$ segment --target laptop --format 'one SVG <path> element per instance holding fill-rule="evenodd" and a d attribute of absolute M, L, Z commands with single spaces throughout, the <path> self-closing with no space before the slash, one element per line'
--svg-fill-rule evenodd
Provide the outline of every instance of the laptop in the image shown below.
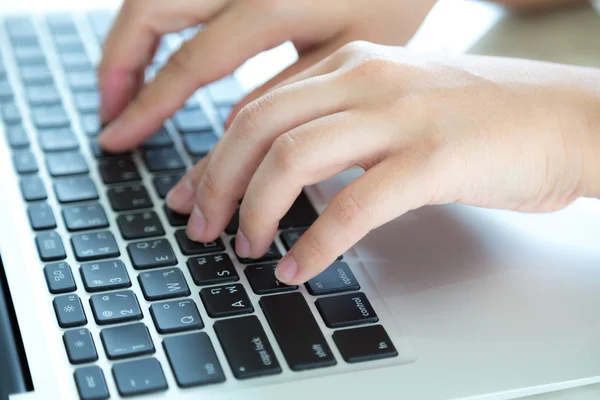
<path fill-rule="evenodd" d="M 507 399 L 600 382 L 600 318 L 596 309 L 600 298 L 600 207 L 595 200 L 582 199 L 560 213 L 532 215 L 452 205 L 420 208 L 372 232 L 320 275 L 303 285 L 288 287 L 277 281 L 272 273 L 276 262 L 321 212 L 329 199 L 361 173 L 355 169 L 304 190 L 283 220 L 269 252 L 259 260 L 239 259 L 231 245 L 237 222 L 235 217 L 217 242 L 196 244 L 185 236 L 186 217 L 166 209 L 164 197 L 181 175 L 209 150 L 223 133 L 223 121 L 244 92 L 235 74 L 200 89 L 162 128 L 132 153 L 106 154 L 94 142 L 101 129 L 97 114 L 98 97 L 94 67 L 115 10 L 32 12 L 0 16 L 0 245 L 2 263 L 0 307 L 1 381 L 12 399 L 114 399 L 130 397 L 154 399 L 362 399 L 370 397 L 421 399 Z M 149 80 L 177 47 L 200 27 L 165 36 L 148 73 Z"/>

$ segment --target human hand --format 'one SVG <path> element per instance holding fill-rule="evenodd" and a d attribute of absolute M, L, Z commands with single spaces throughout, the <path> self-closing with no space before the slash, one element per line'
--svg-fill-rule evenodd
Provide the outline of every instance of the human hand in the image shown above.
<path fill-rule="evenodd" d="M 100 116 L 104 122 L 112 121 L 100 137 L 100 144 L 108 150 L 119 151 L 134 147 L 159 129 L 164 120 L 172 115 L 196 89 L 231 73 L 246 60 L 262 51 L 272 48 L 288 40 L 292 40 L 299 53 L 299 60 L 263 86 L 251 93 L 232 111 L 232 116 L 245 104 L 263 94 L 266 90 L 315 63 L 346 43 L 359 38 L 385 44 L 404 44 L 415 32 L 436 0 L 331 0 L 318 2 L 307 0 L 292 1 L 282 0 L 126 0 L 106 40 L 99 70 L 99 86 L 101 94 Z M 144 70 L 151 61 L 162 34 L 181 30 L 205 22 L 203 30 L 182 46 L 159 72 L 153 81 L 143 86 Z"/>
<path fill-rule="evenodd" d="M 255 258 L 265 253 L 275 235 L 278 224 L 304 186 L 319 182 L 355 165 L 367 171 L 330 201 L 324 212 L 280 262 L 276 270 L 278 280 L 295 285 L 318 274 L 371 230 L 420 206 L 456 202 L 475 206 L 544 213 L 562 208 L 580 196 L 600 194 L 597 154 L 600 149 L 600 74 L 598 70 L 500 58 L 419 54 L 400 48 L 354 42 L 243 108 L 214 150 L 183 178 L 168 196 L 168 206 L 182 213 L 191 213 L 187 235 L 200 242 L 213 241 L 223 231 L 242 196 L 236 247 L 239 256 Z"/>

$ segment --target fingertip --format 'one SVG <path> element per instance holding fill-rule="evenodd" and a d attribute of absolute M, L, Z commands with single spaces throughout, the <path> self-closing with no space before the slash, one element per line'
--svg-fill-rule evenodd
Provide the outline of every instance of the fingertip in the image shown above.
<path fill-rule="evenodd" d="M 275 272 L 275 276 L 277 280 L 283 283 L 288 284 L 293 284 L 298 274 L 298 265 L 291 253 L 287 253 L 280 261 L 276 267 Z"/>
<path fill-rule="evenodd" d="M 190 179 L 183 178 L 176 186 L 169 191 L 166 198 L 167 206 L 171 209 L 182 214 L 189 214 L 194 205 L 195 197 L 195 192 Z"/>

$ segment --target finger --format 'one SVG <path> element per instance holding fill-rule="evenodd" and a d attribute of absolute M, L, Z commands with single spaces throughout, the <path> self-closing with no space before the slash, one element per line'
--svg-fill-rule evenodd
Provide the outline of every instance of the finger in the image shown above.
<path fill-rule="evenodd" d="M 165 119 L 171 116 L 197 88 L 231 73 L 247 59 L 262 51 L 275 46 L 286 39 L 286 26 L 278 19 L 274 19 L 266 13 L 259 13 L 248 5 L 251 2 L 235 2 L 209 23 L 193 38 L 181 46 L 158 73 L 154 80 L 146 85 L 139 95 L 115 121 L 109 125 L 100 137 L 100 142 L 107 150 L 118 151 L 134 147 L 159 128 Z M 241 33 L 236 34 L 232 29 Z"/>
<path fill-rule="evenodd" d="M 433 188 L 442 183 L 436 176 L 438 170 L 427 159 L 406 151 L 396 156 L 388 158 L 368 171 L 347 187 L 332 200 L 323 213 L 282 259 L 276 268 L 277 279 L 291 285 L 304 282 L 314 277 L 334 262 L 337 257 L 346 251 L 363 237 L 371 230 L 411 210 L 433 202 L 432 198 Z"/>
<path fill-rule="evenodd" d="M 227 134 L 219 141 L 197 189 L 196 205 L 202 218 L 190 219 L 188 229 L 191 237 L 199 241 L 211 241 L 220 234 L 227 224 L 231 207 L 242 197 L 253 174 L 276 138 L 281 134 L 314 119 L 345 110 L 356 95 L 351 92 L 355 90 L 338 79 L 328 81 L 327 76 L 315 78 L 282 88 L 277 91 L 271 92 L 245 107 L 236 118 Z"/>
<path fill-rule="evenodd" d="M 191 170 L 187 172 L 173 188 L 168 192 L 166 199 L 168 207 L 178 213 L 186 215 L 191 214 L 196 198 L 196 189 L 198 186 L 211 157 L 210 151 L 204 158 L 197 163 Z"/>

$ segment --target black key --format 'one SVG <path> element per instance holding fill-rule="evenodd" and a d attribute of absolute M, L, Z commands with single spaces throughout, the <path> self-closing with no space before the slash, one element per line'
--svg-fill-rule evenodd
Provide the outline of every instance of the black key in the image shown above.
<path fill-rule="evenodd" d="M 290 209 L 279 222 L 279 229 L 286 229 L 294 227 L 309 227 L 318 217 L 318 215 L 304 192 L 301 192 L 297 199 L 295 201 Z"/>
<path fill-rule="evenodd" d="M 80 234 L 72 236 L 71 241 L 76 258 L 79 261 L 89 261 L 106 258 L 117 257 L 121 254 L 120 253 L 114 237 L 112 233 L 108 231 Z"/>
<path fill-rule="evenodd" d="M 248 266 L 244 271 L 253 291 L 257 294 L 268 294 L 292 291 L 297 290 L 299 286 L 289 286 L 277 280 L 275 276 L 275 270 L 276 264 L 264 264 L 262 265 L 256 265 Z"/>
<path fill-rule="evenodd" d="M 336 361 L 307 303 L 302 294 L 297 292 L 273 296 L 266 296 L 261 298 L 259 303 L 264 313 L 277 341 L 290 368 L 295 371 L 336 365 Z"/>
<path fill-rule="evenodd" d="M 77 369 L 74 374 L 75 380 L 79 395 L 81 400 L 104 400 L 109 398 L 110 396 L 102 370 L 97 366 L 86 367 Z"/>
<path fill-rule="evenodd" d="M 181 250 L 184 255 L 200 255 L 212 253 L 221 252 L 225 250 L 224 244 L 220 238 L 213 242 L 203 243 L 193 241 L 188 238 L 185 230 L 181 229 L 183 230 L 178 230 L 175 234 L 176 239 Z"/>
<path fill-rule="evenodd" d="M 7 104 L 0 104 L 0 115 L 5 125 L 18 124 L 21 120 L 21 115 L 18 107 L 14 104 L 9 103 Z"/>
<path fill-rule="evenodd" d="M 160 198 L 165 199 L 168 193 L 179 181 L 183 176 L 181 173 L 176 175 L 168 175 L 158 176 L 153 179 L 154 185 L 158 195 Z"/>
<path fill-rule="evenodd" d="M 153 210 L 148 212 L 136 213 L 121 215 L 117 218 L 117 223 L 123 238 L 127 240 L 134 239 L 140 239 L 164 235 L 165 233 L 164 229 L 157 215 Z"/>
<path fill-rule="evenodd" d="M 210 132 L 200 132 L 198 133 L 185 133 L 183 137 L 186 148 L 190 154 L 201 156 L 205 156 L 216 144 L 218 140 L 214 133 Z"/>
<path fill-rule="evenodd" d="M 66 151 L 62 152 L 50 153 L 46 155 L 46 162 L 48 171 L 52 176 L 57 177 L 63 176 L 85 174 L 89 172 L 89 170 L 85 160 L 79 151 Z"/>
<path fill-rule="evenodd" d="M 97 87 L 97 79 L 96 74 L 94 70 L 90 69 L 90 70 L 75 71 L 71 71 L 67 72 L 67 82 L 70 88 L 74 92 L 95 90 Z"/>
<path fill-rule="evenodd" d="M 26 96 L 28 103 L 32 106 L 49 106 L 54 105 L 61 104 L 61 98 L 60 94 L 53 83 L 45 84 L 46 85 L 28 86 L 26 89 Z"/>
<path fill-rule="evenodd" d="M 129 151 L 118 153 L 108 153 L 102 149 L 100 147 L 96 140 L 91 140 L 90 146 L 92 153 L 93 154 L 95 158 L 102 158 L 118 156 L 127 156 L 131 154 L 131 152 Z"/>
<path fill-rule="evenodd" d="M 192 132 L 209 131 L 213 129 L 210 122 L 202 111 L 198 109 L 195 110 L 183 110 L 179 111 L 175 114 L 173 118 L 173 122 L 178 131 L 183 132 Z"/>
<path fill-rule="evenodd" d="M 108 190 L 108 197 L 114 211 L 125 211 L 148 208 L 152 208 L 153 204 L 145 187 L 139 185 L 134 186 L 125 186 L 113 188 Z"/>
<path fill-rule="evenodd" d="M 54 232 L 41 232 L 36 237 L 36 243 L 39 255 L 42 261 L 54 261 L 66 259 L 66 255 L 62 240 L 58 233 Z"/>
<path fill-rule="evenodd" d="M 175 148 L 168 148 L 148 149 L 143 152 L 144 160 L 149 171 L 154 172 L 176 170 L 185 169 L 185 165 L 182 159 L 177 152 Z"/>
<path fill-rule="evenodd" d="M 66 179 L 56 180 L 54 184 L 54 190 L 60 203 L 66 203 L 91 200 L 98 200 L 98 195 L 94 182 L 88 177 L 75 177 Z"/>
<path fill-rule="evenodd" d="M 165 338 L 163 341 L 163 346 L 176 380 L 179 387 L 184 388 L 224 382 L 225 376 L 209 337 L 205 332 L 195 333 Z"/>
<path fill-rule="evenodd" d="M 91 69 L 92 65 L 90 61 L 88 56 L 83 52 L 78 51 L 76 52 L 65 52 L 60 55 L 60 61 L 65 71 L 71 72 L 74 71 L 87 71 Z"/>
<path fill-rule="evenodd" d="M 120 395 L 124 397 L 151 393 L 168 390 L 168 386 L 160 363 L 157 359 L 153 358 L 143 359 L 115 364 L 112 369 L 114 378 Z"/>
<path fill-rule="evenodd" d="M 151 301 L 169 299 L 191 295 L 184 276 L 179 268 L 172 268 L 153 271 L 145 272 L 137 276 L 146 300 Z"/>
<path fill-rule="evenodd" d="M 50 293 L 55 294 L 69 293 L 75 291 L 77 287 L 69 264 L 65 262 L 60 262 L 58 263 L 49 264 L 44 267 L 44 273 Z"/>
<path fill-rule="evenodd" d="M 46 106 L 42 107 L 38 107 L 32 108 L 32 119 L 36 127 L 41 129 L 48 128 L 66 127 L 70 125 L 70 120 L 64 109 L 60 104 L 56 106 L 48 107 Z"/>
<path fill-rule="evenodd" d="M 81 114 L 80 119 L 81 127 L 84 133 L 89 136 L 96 136 L 100 132 L 101 128 L 101 123 L 99 117 L 95 112 L 91 114 Z"/>
<path fill-rule="evenodd" d="M 308 229 L 293 229 L 295 230 L 291 230 L 283 231 L 280 236 L 280 237 L 287 251 L 289 251 L 306 231 Z"/>
<path fill-rule="evenodd" d="M 30 143 L 28 136 L 25 130 L 22 125 L 14 125 L 5 127 L 5 132 L 8 143 L 12 149 L 18 149 L 27 148 Z"/>
<path fill-rule="evenodd" d="M 66 226 L 69 231 L 75 231 L 105 228 L 109 226 L 109 223 L 104 210 L 100 204 L 90 204 L 88 205 L 76 205 L 64 207 L 62 211 L 63 218 Z"/>
<path fill-rule="evenodd" d="M 63 339 L 69 360 L 71 364 L 78 364 L 96 361 L 98 357 L 93 339 L 88 329 L 83 328 L 81 329 L 66 331 L 63 336 Z"/>
<path fill-rule="evenodd" d="M 227 226 L 225 230 L 226 233 L 230 235 L 234 235 L 237 233 L 239 224 L 239 208 L 235 210 L 235 212 Z"/>
<path fill-rule="evenodd" d="M 326 325 L 331 328 L 339 328 L 379 322 L 380 321 L 364 293 L 353 293 L 344 295 L 327 297 L 318 299 L 315 303 Z"/>
<path fill-rule="evenodd" d="M 191 275 L 196 285 L 200 286 L 239 281 L 239 276 L 230 258 L 226 253 L 213 255 L 195 257 L 188 259 L 187 264 Z"/>
<path fill-rule="evenodd" d="M 141 177 L 137 168 L 132 158 L 128 156 L 122 156 L 120 157 L 112 157 L 101 159 L 99 162 L 99 170 L 105 184 L 110 184 L 137 181 L 141 180 Z"/>
<path fill-rule="evenodd" d="M 111 261 L 104 261 L 93 263 L 81 264 L 80 271 L 85 288 L 87 292 L 95 292 L 126 288 L 132 286 L 124 264 L 121 260 L 113 260 Z"/>
<path fill-rule="evenodd" d="M 37 162 L 34 155 L 30 151 L 26 150 L 20 150 L 13 153 L 13 164 L 16 171 L 20 174 L 34 173 L 38 171 Z"/>
<path fill-rule="evenodd" d="M 44 65 L 28 65 L 26 66 L 22 66 L 19 70 L 23 83 L 28 86 L 30 85 L 50 83 L 53 82 L 52 74 L 48 66 Z"/>
<path fill-rule="evenodd" d="M 137 323 L 116 327 L 106 328 L 101 331 L 100 335 L 106 353 L 109 360 L 112 360 L 149 354 L 153 354 L 155 351 L 148 329 L 143 323 Z"/>
<path fill-rule="evenodd" d="M 142 319 L 143 315 L 136 297 L 134 293 L 128 289 L 124 291 L 114 292 L 94 295 L 90 297 L 90 303 L 95 320 L 98 325 L 104 325 L 124 322 L 138 320 Z"/>
<path fill-rule="evenodd" d="M 177 260 L 170 244 L 166 239 L 157 239 L 153 240 L 131 243 L 126 247 L 135 270 L 142 270 L 166 266 L 172 266 L 177 264 Z"/>
<path fill-rule="evenodd" d="M 208 86 L 208 92 L 216 106 L 227 105 L 233 105 L 238 103 L 241 99 L 243 95 L 243 92 L 235 77 L 229 76 L 213 83 Z"/>
<path fill-rule="evenodd" d="M 152 304 L 150 308 L 150 312 L 157 330 L 160 334 L 166 334 L 186 331 L 203 329 L 204 325 L 194 301 L 190 299 L 179 300 Z"/>
<path fill-rule="evenodd" d="M 209 316 L 213 318 L 227 317 L 236 315 L 252 313 L 254 309 L 242 284 L 233 284 L 224 286 L 205 288 L 201 290 L 200 295 Z"/>
<path fill-rule="evenodd" d="M 17 46 L 13 47 L 13 54 L 16 60 L 17 64 L 22 65 L 45 64 L 46 60 L 45 56 L 42 50 L 39 46 L 33 45 L 27 46 Z"/>
<path fill-rule="evenodd" d="M 180 214 L 172 210 L 165 204 L 163 208 L 171 226 L 177 227 L 186 226 L 188 222 L 189 218 L 189 215 Z"/>
<path fill-rule="evenodd" d="M 55 297 L 53 301 L 53 304 L 59 325 L 62 328 L 68 328 L 86 325 L 87 321 L 79 296 L 75 294 L 68 294 Z"/>
<path fill-rule="evenodd" d="M 28 209 L 28 215 L 31 227 L 35 230 L 39 230 L 52 229 L 56 228 L 56 223 L 51 207 L 46 203 L 37 203 L 29 206 Z"/>
<path fill-rule="evenodd" d="M 20 183 L 20 187 L 23 198 L 27 201 L 43 200 L 47 199 L 47 195 L 44 184 L 41 179 L 37 176 L 26 176 L 21 179 Z"/>
<path fill-rule="evenodd" d="M 264 330 L 256 316 L 246 316 L 248 317 L 221 320 L 214 323 L 214 328 L 218 338 L 224 351 L 233 373 L 237 379 L 244 379 L 276 374 L 282 373 L 282 370 Z"/>
<path fill-rule="evenodd" d="M 77 139 L 69 126 L 65 128 L 59 128 L 38 130 L 38 137 L 40 145 L 43 151 L 48 152 L 71 150 L 77 149 L 79 145 Z"/>
<path fill-rule="evenodd" d="M 270 262 L 279 260 L 282 256 L 277 248 L 275 243 L 273 242 L 265 254 L 261 257 L 257 259 L 241 258 L 238 255 L 238 258 L 241 263 L 248 264 L 257 263 Z M 231 244 L 235 252 L 235 238 L 232 237 Z"/>
<path fill-rule="evenodd" d="M 349 291 L 360 290 L 360 286 L 349 267 L 345 262 L 335 262 L 324 271 L 317 276 L 306 283 L 306 286 L 310 294 L 317 296 L 317 295 L 321 295 L 337 293 Z"/>
<path fill-rule="evenodd" d="M 94 91 L 85 91 L 81 92 L 73 93 L 73 100 L 77 109 L 80 113 L 92 112 L 96 112 L 99 107 L 99 97 L 98 92 Z"/>
<path fill-rule="evenodd" d="M 382 325 L 371 326 L 353 329 L 340 330 L 333 333 L 333 338 L 342 356 L 346 362 L 351 363 L 370 361 L 384 358 L 397 357 L 398 353 L 389 336 Z"/>
<path fill-rule="evenodd" d="M 173 145 L 173 141 L 164 127 L 155 134 L 141 144 L 141 147 L 145 149 L 165 147 L 169 147 Z"/>

